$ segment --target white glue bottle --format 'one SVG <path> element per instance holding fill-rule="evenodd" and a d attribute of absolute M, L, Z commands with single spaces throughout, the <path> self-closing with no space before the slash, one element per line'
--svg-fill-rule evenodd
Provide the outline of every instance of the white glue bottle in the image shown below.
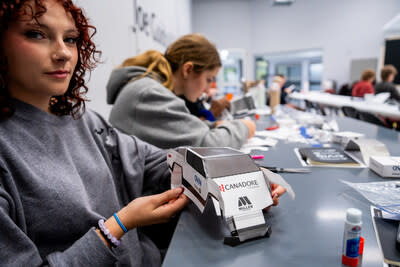
<path fill-rule="evenodd" d="M 344 265 L 351 266 L 357 266 L 359 261 L 359 248 L 362 222 L 361 221 L 362 212 L 358 209 L 353 208 L 349 208 L 346 212 L 346 219 L 344 229 L 343 245 L 342 262 Z"/>

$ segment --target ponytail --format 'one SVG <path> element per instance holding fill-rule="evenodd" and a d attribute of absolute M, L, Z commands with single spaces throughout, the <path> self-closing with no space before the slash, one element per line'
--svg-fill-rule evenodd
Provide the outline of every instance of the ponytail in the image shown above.
<path fill-rule="evenodd" d="M 147 70 L 144 74 L 134 79 L 135 80 L 148 76 L 152 76 L 153 78 L 157 78 L 156 73 L 161 79 L 162 85 L 172 91 L 172 75 L 182 66 L 187 62 L 192 62 L 196 73 L 200 73 L 206 70 L 211 70 L 222 66 L 218 51 L 215 46 L 202 35 L 200 34 L 189 34 L 181 37 L 171 44 L 167 49 L 164 55 L 155 50 L 149 50 L 135 57 L 129 58 L 124 61 L 121 66 L 123 67 L 130 66 L 140 66 L 146 68 Z"/>
<path fill-rule="evenodd" d="M 140 79 L 147 76 L 150 76 L 157 79 L 157 74 L 161 80 L 162 85 L 172 91 L 172 73 L 171 68 L 168 62 L 164 56 L 159 51 L 153 50 L 149 50 L 135 57 L 129 58 L 122 63 L 121 67 L 134 66 L 140 66 L 148 69 L 144 74 L 143 74 L 134 80 Z"/>

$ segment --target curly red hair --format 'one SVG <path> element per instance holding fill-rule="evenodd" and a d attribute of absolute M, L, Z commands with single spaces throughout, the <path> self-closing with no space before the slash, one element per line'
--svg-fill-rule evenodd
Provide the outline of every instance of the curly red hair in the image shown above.
<path fill-rule="evenodd" d="M 88 23 L 88 19 L 84 15 L 82 10 L 73 4 L 71 0 L 56 0 L 63 6 L 65 10 L 71 14 L 75 22 L 76 27 L 79 33 L 77 44 L 78 56 L 78 60 L 67 91 L 61 96 L 54 96 L 51 100 L 49 104 L 50 111 L 54 114 L 59 116 L 66 115 L 71 115 L 75 118 L 79 118 L 85 109 L 85 95 L 88 90 L 84 79 L 86 71 L 90 71 L 95 67 L 101 52 L 97 50 L 95 45 L 92 40 L 93 36 L 96 32 L 96 28 Z M 30 4 L 28 0 L 7 0 L 0 4 L 0 36 L 2 36 L 4 31 L 7 30 L 9 24 L 15 21 L 22 15 L 31 15 L 35 20 L 46 12 L 46 6 L 42 3 L 46 0 L 33 0 Z M 6 55 L 0 55 L 0 121 L 5 120 L 13 115 L 15 109 L 9 96 L 7 89 L 7 60 Z M 0 41 L 0 51 L 4 50 Z M 35 5 L 33 9 L 32 2 Z M 30 11 L 30 14 L 26 13 Z"/>

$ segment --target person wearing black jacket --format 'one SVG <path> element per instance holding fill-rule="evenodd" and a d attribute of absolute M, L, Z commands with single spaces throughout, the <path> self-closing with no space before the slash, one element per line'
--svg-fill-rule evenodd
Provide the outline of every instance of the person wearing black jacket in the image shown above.
<path fill-rule="evenodd" d="M 381 77 L 382 81 L 375 86 L 375 94 L 378 94 L 384 92 L 389 92 L 390 94 L 390 98 L 400 102 L 400 94 L 398 90 L 396 88 L 393 82 L 395 77 L 397 74 L 397 69 L 392 65 L 387 65 L 382 68 L 381 73 Z"/>

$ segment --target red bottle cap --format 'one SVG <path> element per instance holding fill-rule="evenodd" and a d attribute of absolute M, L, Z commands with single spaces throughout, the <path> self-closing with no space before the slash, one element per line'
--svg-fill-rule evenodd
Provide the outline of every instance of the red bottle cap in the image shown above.
<path fill-rule="evenodd" d="M 360 237 L 359 250 L 359 255 L 363 254 L 364 244 L 364 238 L 362 237 Z"/>
<path fill-rule="evenodd" d="M 342 255 L 342 263 L 347 266 L 356 267 L 358 264 L 359 260 L 358 256 L 357 258 L 346 257 L 348 256 Z"/>

